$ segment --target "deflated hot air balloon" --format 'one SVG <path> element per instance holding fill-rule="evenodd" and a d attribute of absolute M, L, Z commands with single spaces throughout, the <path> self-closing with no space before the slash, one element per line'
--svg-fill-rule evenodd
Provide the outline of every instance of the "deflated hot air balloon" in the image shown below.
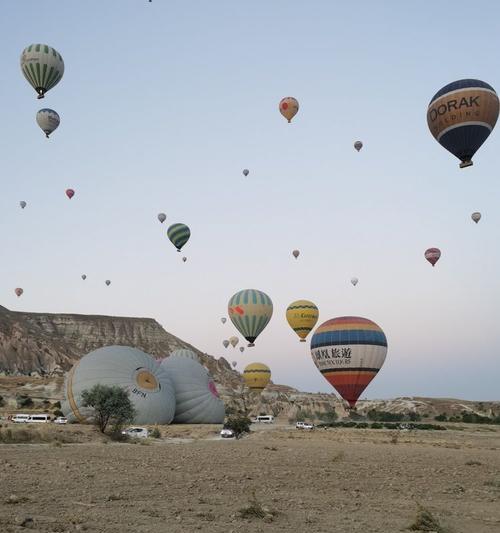
<path fill-rule="evenodd" d="M 41 44 L 32 44 L 23 50 L 20 60 L 21 68 L 24 76 L 36 91 L 39 99 L 44 97 L 45 93 L 56 85 L 62 78 L 64 71 L 64 62 L 62 56 L 53 48 L 47 45 Z"/>
<path fill-rule="evenodd" d="M 296 249 L 297 250 L 293 250 L 292 255 L 297 259 L 299 257 L 300 253 L 300 251 Z"/>
<path fill-rule="evenodd" d="M 65 388 L 65 400 L 62 405 L 61 409 L 70 422 L 75 421 L 83 422 L 92 418 L 94 413 L 92 408 L 83 406 L 81 394 L 85 390 L 89 390 L 97 384 L 108 386 L 118 386 L 127 391 L 136 413 L 134 424 L 167 424 L 171 422 L 174 416 L 176 405 L 174 386 L 166 370 L 156 362 L 152 356 L 134 348 L 123 346 L 107 346 L 96 350 L 89 353 L 77 361 L 66 377 Z"/>
<path fill-rule="evenodd" d="M 243 353 L 245 349 L 242 345 L 239 349 L 241 353 Z"/>
<path fill-rule="evenodd" d="M 249 343 L 249 347 L 254 346 L 254 342 L 258 336 L 263 330 L 271 319 L 273 311 L 273 305 L 271 300 L 268 295 L 258 290 L 252 289 L 247 289 L 240 291 L 232 296 L 228 304 L 228 313 L 231 320 L 238 330 Z"/>
<path fill-rule="evenodd" d="M 181 357 L 185 357 L 193 360 L 199 363 L 199 358 L 197 354 L 193 351 L 188 349 L 177 349 L 172 352 L 171 352 L 170 356 Z"/>
<path fill-rule="evenodd" d="M 448 84 L 435 94 L 429 105 L 427 113 L 427 120 L 430 131 L 436 140 L 446 149 L 461 160 L 460 168 L 473 165 L 472 158 L 488 137 L 496 124 L 499 112 L 499 101 L 495 90 L 488 84 L 482 81 L 473 79 L 463 79 Z"/>
<path fill-rule="evenodd" d="M 19 204 L 22 209 L 24 209 L 27 205 L 28 204 L 24 201 L 20 201 Z"/>
<path fill-rule="evenodd" d="M 86 280 L 87 276 L 84 274 L 82 275 L 81 276 L 82 280 Z"/>
<path fill-rule="evenodd" d="M 110 280 L 106 280 L 105 283 L 108 287 L 111 283 L 111 281 Z"/>
<path fill-rule="evenodd" d="M 360 141 L 356 141 L 354 144 L 354 148 L 359 152 L 362 148 L 363 147 L 363 143 Z"/>
<path fill-rule="evenodd" d="M 226 349 L 228 347 L 230 343 L 229 344 L 229 340 L 223 340 L 223 345 Z"/>
<path fill-rule="evenodd" d="M 471 216 L 472 220 L 477 224 L 481 218 L 481 213 L 479 212 L 473 212 Z"/>
<path fill-rule="evenodd" d="M 229 338 L 229 341 L 233 348 L 236 347 L 239 342 L 239 341 L 238 337 L 234 336 L 233 336 Z"/>
<path fill-rule="evenodd" d="M 166 370 L 174 385 L 176 403 L 174 423 L 200 424 L 218 424 L 223 422 L 225 414 L 224 404 L 220 398 L 213 379 L 203 365 L 188 357 L 173 354 L 161 361 L 161 367 Z"/>
<path fill-rule="evenodd" d="M 188 241 L 190 237 L 190 230 L 188 226 L 181 223 L 177 223 L 170 226 L 167 231 L 168 238 L 177 249 L 178 252 L 180 252 L 182 248 Z"/>
<path fill-rule="evenodd" d="M 286 318 L 290 326 L 300 338 L 300 342 L 305 342 L 307 336 L 317 323 L 319 315 L 319 311 L 317 307 L 313 302 L 306 300 L 299 300 L 291 303 L 286 310 Z"/>
<path fill-rule="evenodd" d="M 161 224 L 162 223 L 167 219 L 166 214 L 162 213 L 159 213 L 157 216 L 157 217 Z"/>
<path fill-rule="evenodd" d="M 227 320 L 225 317 L 222 317 L 221 320 L 222 324 L 225 324 Z"/>
<path fill-rule="evenodd" d="M 434 267 L 441 255 L 441 251 L 437 248 L 430 248 L 426 250 L 424 255 L 426 260 Z"/>
<path fill-rule="evenodd" d="M 359 278 L 354 277 L 352 279 L 351 277 L 351 282 L 353 286 L 356 286 L 357 285 L 359 280 L 357 279 Z"/>
<path fill-rule="evenodd" d="M 45 134 L 48 139 L 50 134 L 54 132 L 58 127 L 60 123 L 60 118 L 57 112 L 53 110 L 44 108 L 38 111 L 36 117 L 36 121 L 38 125 L 42 130 Z"/>
<path fill-rule="evenodd" d="M 244 169 L 243 172 L 243 174 L 245 177 L 249 175 L 249 171 L 248 169 Z"/>
<path fill-rule="evenodd" d="M 246 386 L 252 390 L 261 391 L 267 386 L 271 379 L 271 372 L 268 366 L 264 364 L 260 363 L 251 363 L 245 367 L 243 374 L 243 379 Z"/>
<path fill-rule="evenodd" d="M 17 296 L 18 297 L 19 297 L 23 294 L 24 290 L 21 288 L 15 288 L 15 290 L 14 291 Z"/>
<path fill-rule="evenodd" d="M 279 106 L 280 113 L 288 120 L 289 124 L 293 118 L 297 113 L 299 109 L 299 103 L 295 98 L 291 97 L 285 97 L 280 101 Z"/>
<path fill-rule="evenodd" d="M 385 360 L 387 351 L 387 341 L 384 333 L 380 327 L 369 319 L 358 317 L 340 317 L 326 321 L 316 329 L 311 340 L 311 355 L 316 366 L 322 374 L 337 391 L 343 399 L 349 403 L 350 407 L 354 407 L 359 397 L 381 368 Z"/>
<path fill-rule="evenodd" d="M 67 189 L 65 192 L 66 196 L 71 200 L 74 195 L 75 195 L 75 191 L 72 189 Z"/>

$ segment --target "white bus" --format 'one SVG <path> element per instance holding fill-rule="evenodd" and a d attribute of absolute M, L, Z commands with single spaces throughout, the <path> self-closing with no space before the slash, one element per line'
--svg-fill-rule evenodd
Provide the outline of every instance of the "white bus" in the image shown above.
<path fill-rule="evenodd" d="M 34 414 L 29 417 L 28 423 L 49 423 L 50 421 L 50 415 L 46 414 Z"/>
<path fill-rule="evenodd" d="M 266 423 L 274 423 L 274 416 L 272 415 L 260 415 L 256 417 L 255 421 L 261 423 L 259 422 Z"/>
<path fill-rule="evenodd" d="M 30 416 L 31 415 L 25 414 L 15 414 L 11 419 L 12 422 L 17 423 L 28 423 Z"/>

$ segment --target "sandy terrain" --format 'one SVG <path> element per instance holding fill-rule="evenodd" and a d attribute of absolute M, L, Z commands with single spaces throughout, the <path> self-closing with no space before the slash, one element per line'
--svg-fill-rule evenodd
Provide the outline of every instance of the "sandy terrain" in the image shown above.
<path fill-rule="evenodd" d="M 457 533 L 498 533 L 500 529 L 500 428 L 468 427 L 464 430 L 418 433 L 344 429 L 323 430 L 307 433 L 286 427 L 262 426 L 250 436 L 239 441 L 218 439 L 213 427 L 173 426 L 163 429 L 164 438 L 146 445 L 105 443 L 91 428 L 68 426 L 53 431 L 75 433 L 81 444 L 0 445 L 0 532 L 20 531 L 60 532 L 67 531 L 112 532 L 288 532 L 389 533 L 402 531 L 414 521 L 418 503 L 427 508 L 445 525 Z M 241 518 L 239 511 L 249 505 L 253 495 L 265 508 L 265 517 Z"/>

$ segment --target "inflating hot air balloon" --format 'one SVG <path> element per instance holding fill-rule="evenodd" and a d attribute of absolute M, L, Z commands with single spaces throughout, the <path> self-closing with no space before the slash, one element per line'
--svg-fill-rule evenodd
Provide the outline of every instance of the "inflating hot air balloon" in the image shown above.
<path fill-rule="evenodd" d="M 67 189 L 65 192 L 66 196 L 70 199 L 75 195 L 75 191 L 72 189 Z"/>
<path fill-rule="evenodd" d="M 313 302 L 306 300 L 293 301 L 287 308 L 286 313 L 286 318 L 290 326 L 299 337 L 301 342 L 305 342 L 307 336 L 317 323 L 319 315 L 319 311 L 317 307 Z"/>
<path fill-rule="evenodd" d="M 225 317 L 222 317 L 221 320 L 222 324 L 225 324 L 227 320 Z"/>
<path fill-rule="evenodd" d="M 237 362 L 235 361 L 234 362 L 233 360 L 232 365 L 234 369 L 237 365 Z"/>
<path fill-rule="evenodd" d="M 291 97 L 285 97 L 280 101 L 279 106 L 280 113 L 288 120 L 289 124 L 293 118 L 297 113 L 299 109 L 299 103 L 295 98 Z"/>
<path fill-rule="evenodd" d="M 86 280 L 87 276 L 84 274 L 81 276 L 82 280 Z"/>
<path fill-rule="evenodd" d="M 360 141 L 356 141 L 354 144 L 354 148 L 359 152 L 362 148 L 363 147 L 363 143 Z"/>
<path fill-rule="evenodd" d="M 182 260 L 184 262 L 188 261 L 187 260 L 187 257 L 183 257 Z"/>
<path fill-rule="evenodd" d="M 105 283 L 108 287 L 111 283 L 111 281 L 110 280 L 106 280 Z"/>
<path fill-rule="evenodd" d="M 249 343 L 249 347 L 254 346 L 254 342 L 258 336 L 263 330 L 271 319 L 273 311 L 273 305 L 271 300 L 268 295 L 258 290 L 252 289 L 247 289 L 240 291 L 232 296 L 228 303 L 228 313 L 231 320 L 238 330 Z"/>
<path fill-rule="evenodd" d="M 246 386 L 252 390 L 261 391 L 267 386 L 271 379 L 271 372 L 268 366 L 264 364 L 260 363 L 251 363 L 245 367 L 243 374 L 243 379 Z"/>
<path fill-rule="evenodd" d="M 245 177 L 249 175 L 249 171 L 248 169 L 244 169 L 243 172 L 243 174 Z"/>
<path fill-rule="evenodd" d="M 186 244 L 190 237 L 190 230 L 188 226 L 181 223 L 177 223 L 170 226 L 167 231 L 168 238 L 177 249 L 178 252 L 180 252 L 183 246 Z"/>
<path fill-rule="evenodd" d="M 473 165 L 472 158 L 488 137 L 496 124 L 499 112 L 499 99 L 493 87 L 483 81 L 472 79 L 463 79 L 448 84 L 435 94 L 430 103 L 427 112 L 427 120 L 429 129 L 436 140 L 447 150 L 461 160 L 460 169 Z"/>
<path fill-rule="evenodd" d="M 229 340 L 225 340 L 223 341 L 223 345 L 226 349 L 228 347 L 230 343 L 229 344 Z"/>
<path fill-rule="evenodd" d="M 354 277 L 352 279 L 351 277 L 351 282 L 353 286 L 356 286 L 359 280 L 357 279 L 359 278 Z"/>
<path fill-rule="evenodd" d="M 293 250 L 292 255 L 297 259 L 299 257 L 300 253 L 300 251 L 296 249 L 297 250 Z"/>
<path fill-rule="evenodd" d="M 180 349 L 177 349 L 171 352 L 170 356 L 181 357 L 186 357 L 195 361 L 199 363 L 200 361 L 198 356 L 194 351 L 187 349 L 182 349 L 184 348 Z"/>
<path fill-rule="evenodd" d="M 437 248 L 430 248 L 426 250 L 424 255 L 426 260 L 434 267 L 441 255 L 441 251 Z"/>
<path fill-rule="evenodd" d="M 42 130 L 45 134 L 48 139 L 50 134 L 54 132 L 58 127 L 60 123 L 60 118 L 57 112 L 50 109 L 45 108 L 38 111 L 36 117 L 36 121 L 38 125 Z"/>
<path fill-rule="evenodd" d="M 238 337 L 234 336 L 233 336 L 229 338 L 229 341 L 233 348 L 236 347 L 239 342 L 239 341 Z"/>
<path fill-rule="evenodd" d="M 477 224 L 481 218 L 481 213 L 479 212 L 473 212 L 471 216 L 472 220 Z"/>
<path fill-rule="evenodd" d="M 243 353 L 245 349 L 242 345 L 239 349 L 241 353 Z"/>
<path fill-rule="evenodd" d="M 19 204 L 22 209 L 24 209 L 27 205 L 28 204 L 24 201 L 20 201 L 20 203 Z"/>
<path fill-rule="evenodd" d="M 62 56 L 53 48 L 47 45 L 41 44 L 32 44 L 23 50 L 20 60 L 21 69 L 25 77 L 38 94 L 39 99 L 44 97 L 45 93 L 56 85 L 62 78 L 64 71 L 64 62 Z"/>
<path fill-rule="evenodd" d="M 166 214 L 162 213 L 159 213 L 157 216 L 157 217 L 161 224 L 162 223 L 167 219 Z"/>
<path fill-rule="evenodd" d="M 378 325 L 368 319 L 359 317 L 340 317 L 326 321 L 316 329 L 311 340 L 311 355 L 316 366 L 321 373 L 337 391 L 343 399 L 349 403 L 350 407 L 354 407 L 359 397 L 381 368 L 385 360 L 387 351 L 387 341 L 384 333 Z"/>
<path fill-rule="evenodd" d="M 24 290 L 21 288 L 16 288 L 15 291 L 14 291 L 17 296 L 18 297 L 19 297 L 23 294 Z"/>

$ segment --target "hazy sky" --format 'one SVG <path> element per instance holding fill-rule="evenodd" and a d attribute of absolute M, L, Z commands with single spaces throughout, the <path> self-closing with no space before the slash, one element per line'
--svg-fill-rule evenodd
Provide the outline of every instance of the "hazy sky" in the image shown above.
<path fill-rule="evenodd" d="M 448 82 L 472 76 L 499 88 L 500 6 L 496 1 L 439 1 L 430 7 L 417 2 L 259 0 L 247 1 L 134 0 L 18 1 L 2 3 L 0 11 L 3 123 L 1 145 L 0 244 L 0 304 L 14 310 L 86 313 L 153 317 L 172 333 L 211 354 L 239 361 L 239 368 L 254 360 L 270 365 L 274 381 L 310 391 L 332 391 L 313 364 L 307 344 L 300 343 L 285 321 L 285 306 L 299 298 L 312 299 L 320 308 L 320 322 L 349 313 L 370 318 L 382 327 L 390 344 L 385 366 L 362 397 L 424 395 L 499 400 L 500 357 L 499 132 L 495 131 L 475 157 L 475 166 L 460 171 L 457 160 L 434 141 L 426 125 L 426 108 L 434 93 Z M 265 291 L 274 301 L 274 316 L 252 350 L 223 349 L 222 340 L 237 332 L 230 322 L 221 324 L 230 295 L 246 287 Z M 66 69 L 63 79 L 41 102 L 20 72 L 19 57 L 23 47 L 40 41 L 55 47 L 63 56 Z M 54 108 L 62 117 L 59 128 L 48 141 L 34 121 L 40 107 Z M 165 236 L 169 223 L 187 222 L 193 235 L 180 255 Z M 280 114 L 277 105 L 283 96 L 295 96 L 302 107 L 290 126 Z M 442 257 L 434 270 L 422 255 L 432 245 L 442 249 Z M 478 226 L 469 217 L 476 209 L 484 215 Z M 63 191 L 74 187 L 77 195 L 69 202 Z M 351 146 L 359 138 L 365 145 L 359 154 Z M 161 210 L 168 215 L 162 226 L 155 217 Z M 26 293 L 18 300 L 13 290 L 20 285 Z M 290 253 L 295 247 L 302 251 L 297 262 Z M 356 289 L 348 282 L 353 275 L 360 278 Z M 29 202 L 25 211 L 19 208 L 20 199 Z"/>

